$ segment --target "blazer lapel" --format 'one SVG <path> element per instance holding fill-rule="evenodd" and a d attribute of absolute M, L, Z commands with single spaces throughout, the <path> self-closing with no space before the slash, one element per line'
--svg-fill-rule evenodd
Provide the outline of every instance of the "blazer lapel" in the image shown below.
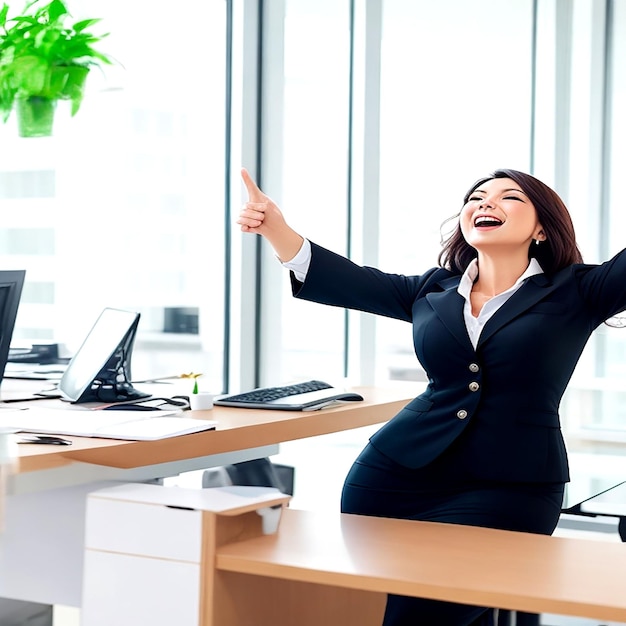
<path fill-rule="evenodd" d="M 432 292 L 426 295 L 427 300 L 442 322 L 453 336 L 466 348 L 473 349 L 467 331 L 464 320 L 463 309 L 465 301 L 463 297 L 456 291 L 460 281 L 460 277 L 456 276 L 444 280 L 438 283 L 445 290 L 440 292 Z"/>
<path fill-rule="evenodd" d="M 503 326 L 525 311 L 547 295 L 551 290 L 547 288 L 554 286 L 544 274 L 539 274 L 529 278 L 496 312 L 486 323 L 481 333 L 477 347 L 479 347 Z"/>

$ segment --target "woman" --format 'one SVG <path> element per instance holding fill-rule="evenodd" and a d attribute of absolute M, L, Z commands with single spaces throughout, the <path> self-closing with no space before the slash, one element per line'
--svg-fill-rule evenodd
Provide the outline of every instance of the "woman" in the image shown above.
<path fill-rule="evenodd" d="M 583 265 L 568 210 L 555 192 L 534 177 L 514 170 L 499 170 L 475 183 L 466 195 L 456 228 L 444 244 L 437 267 L 417 276 L 401 276 L 359 266 L 305 239 L 287 225 L 279 208 L 261 192 L 244 169 L 242 175 L 250 196 L 238 219 L 242 231 L 264 235 L 291 273 L 294 296 L 312 301 L 369 312 L 412 322 L 415 351 L 429 378 L 428 387 L 373 436 L 348 473 L 342 493 L 342 511 L 359 514 L 456 523 L 551 535 L 558 521 L 565 483 L 569 480 L 567 457 L 559 422 L 558 406 L 583 348 L 596 326 L 626 308 L 626 251 L 601 265 Z M 389 596 L 383 626 L 461 626 L 493 623 L 490 609 L 400 596 Z"/>

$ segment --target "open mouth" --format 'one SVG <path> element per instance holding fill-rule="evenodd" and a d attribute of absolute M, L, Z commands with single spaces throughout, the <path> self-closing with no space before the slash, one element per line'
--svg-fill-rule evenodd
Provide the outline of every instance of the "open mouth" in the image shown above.
<path fill-rule="evenodd" d="M 492 216 L 478 216 L 473 223 L 476 228 L 491 228 L 501 226 L 504 222 Z"/>

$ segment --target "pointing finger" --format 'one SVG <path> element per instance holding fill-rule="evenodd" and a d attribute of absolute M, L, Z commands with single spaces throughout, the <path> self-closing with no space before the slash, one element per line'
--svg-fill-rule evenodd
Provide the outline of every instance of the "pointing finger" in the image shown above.
<path fill-rule="evenodd" d="M 267 201 L 267 197 L 259 188 L 246 169 L 242 167 L 241 174 L 242 178 L 247 190 L 250 202 L 263 202 Z"/>

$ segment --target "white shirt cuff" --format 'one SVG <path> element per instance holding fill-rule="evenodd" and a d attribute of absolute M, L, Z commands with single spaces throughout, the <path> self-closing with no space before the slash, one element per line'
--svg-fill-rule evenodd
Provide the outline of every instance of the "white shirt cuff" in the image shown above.
<path fill-rule="evenodd" d="M 311 245 L 308 239 L 304 239 L 302 246 L 295 256 L 289 261 L 282 263 L 283 267 L 294 272 L 296 279 L 301 282 L 304 282 L 308 271 L 312 254 L 311 251 Z"/>

